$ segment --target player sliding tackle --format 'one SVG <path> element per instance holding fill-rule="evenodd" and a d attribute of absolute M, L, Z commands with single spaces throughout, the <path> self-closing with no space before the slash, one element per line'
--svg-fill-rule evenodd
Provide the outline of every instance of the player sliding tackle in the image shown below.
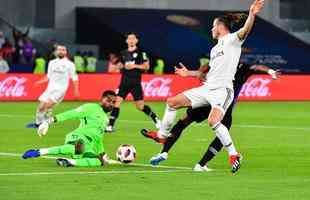
<path fill-rule="evenodd" d="M 80 126 L 72 132 L 66 135 L 65 143 L 64 145 L 47 148 L 42 148 L 38 150 L 31 149 L 25 152 L 22 157 L 25 159 L 48 155 L 68 155 L 72 156 L 72 159 L 66 159 L 60 158 L 56 160 L 57 164 L 64 167 L 75 166 L 99 166 L 110 163 L 110 161 L 105 153 L 102 139 L 104 132 L 109 120 L 107 115 L 112 109 L 116 100 L 116 94 L 112 91 L 105 91 L 102 96 L 100 104 L 90 103 L 85 104 L 73 110 L 58 114 L 42 122 L 38 129 L 39 136 L 44 136 L 47 132 L 50 125 L 72 119 L 80 119 Z"/>
<path fill-rule="evenodd" d="M 234 93 L 233 88 L 233 79 L 237 68 L 241 53 L 241 47 L 245 39 L 251 31 L 255 21 L 255 17 L 261 10 L 263 8 L 264 0 L 255 0 L 250 8 L 248 17 L 243 27 L 236 32 L 232 33 L 230 31 L 232 23 L 225 17 L 218 17 L 213 20 L 212 37 L 218 40 L 218 43 L 212 49 L 210 55 L 210 61 L 209 65 L 210 69 L 206 76 L 206 81 L 204 85 L 184 92 L 174 97 L 167 99 L 167 105 L 161 127 L 157 132 L 151 131 L 148 134 L 159 141 L 164 141 L 169 135 L 170 128 L 176 116 L 177 109 L 187 107 L 198 108 L 207 105 L 211 105 L 211 110 L 208 119 L 208 123 L 226 149 L 229 155 L 229 158 L 233 173 L 237 172 L 240 167 L 240 156 L 233 143 L 232 139 L 226 126 L 221 123 L 222 119 L 233 100 Z M 188 75 L 200 77 L 203 72 L 201 71 L 187 71 L 184 67 L 175 71 L 179 74 L 186 73 Z"/>

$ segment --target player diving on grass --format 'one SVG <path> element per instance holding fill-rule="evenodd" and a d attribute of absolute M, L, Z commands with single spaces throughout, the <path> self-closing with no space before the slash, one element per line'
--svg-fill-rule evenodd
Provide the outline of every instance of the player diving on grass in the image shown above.
<path fill-rule="evenodd" d="M 109 164 L 109 160 L 105 152 L 103 142 L 103 137 L 104 131 L 109 121 L 108 114 L 112 109 L 116 100 L 116 96 L 115 92 L 107 90 L 102 95 L 100 104 L 94 103 L 90 103 L 84 104 L 77 108 L 50 117 L 46 120 L 42 122 L 38 129 L 39 136 L 44 136 L 51 125 L 55 123 L 60 123 L 67 120 L 80 120 L 80 124 L 78 128 L 66 135 L 65 141 L 64 145 L 47 148 L 36 149 L 32 149 L 25 152 L 22 157 L 25 159 L 38 157 L 46 155 L 67 155 L 71 156 L 71 159 L 59 158 L 56 161 L 57 165 L 66 167 L 75 166 L 89 167 L 94 166 L 101 166 L 105 164 Z"/>
<path fill-rule="evenodd" d="M 240 167 L 240 155 L 237 151 L 227 128 L 221 122 L 228 108 L 232 102 L 234 94 L 233 85 L 233 81 L 239 61 L 241 53 L 241 47 L 244 41 L 252 29 L 256 16 L 261 10 L 263 8 L 264 0 L 255 0 L 252 4 L 249 10 L 249 14 L 243 27 L 234 33 L 231 33 L 232 24 L 233 20 L 229 20 L 226 16 L 221 16 L 214 19 L 212 31 L 212 37 L 218 41 L 216 45 L 211 49 L 209 65 L 210 69 L 207 74 L 205 84 L 199 87 L 188 90 L 173 97 L 167 99 L 167 105 L 160 129 L 157 131 L 151 131 L 148 133 L 159 139 L 164 139 L 170 136 L 170 129 L 176 116 L 177 110 L 181 108 L 190 107 L 194 109 L 208 105 L 211 105 L 211 110 L 208 116 L 208 123 L 227 151 L 229 156 L 232 174 L 238 171 Z M 188 71 L 188 75 L 196 76 L 201 73 L 198 71 Z M 175 70 L 184 70 L 183 68 Z"/>
<path fill-rule="evenodd" d="M 67 89 L 69 85 L 69 79 L 72 79 L 73 83 L 74 91 L 74 96 L 77 97 L 79 96 L 78 79 L 76 72 L 74 63 L 70 61 L 67 57 L 67 51 L 66 46 L 58 45 L 56 50 L 57 58 L 50 61 L 48 65 L 48 71 L 47 76 L 40 80 L 35 83 L 35 85 L 42 84 L 48 82 L 48 86 L 44 92 L 39 98 L 39 104 L 37 109 L 36 114 L 35 122 L 27 124 L 27 128 L 36 128 L 46 119 L 51 116 L 53 107 L 62 101 L 66 93 Z"/>
<path fill-rule="evenodd" d="M 179 138 L 182 133 L 188 126 L 194 122 L 199 123 L 207 119 L 209 114 L 211 110 L 211 105 L 201 107 L 193 109 L 188 108 L 185 116 L 180 119 L 171 129 L 169 137 L 160 140 L 152 135 L 148 134 L 147 130 L 142 130 L 142 134 L 146 137 L 150 138 L 154 140 L 159 143 L 163 143 L 163 148 L 159 154 L 151 158 L 150 163 L 153 165 L 157 165 L 161 162 L 168 159 L 168 154 L 170 150 Z M 280 72 L 272 69 L 267 66 L 263 65 L 257 65 L 239 64 L 237 70 L 233 84 L 234 92 L 235 90 L 233 101 L 227 110 L 221 122 L 225 126 L 230 130 L 232 123 L 232 112 L 238 98 L 240 92 L 244 83 L 248 80 L 248 78 L 254 74 L 261 73 L 267 73 L 271 75 L 272 79 L 278 79 Z M 210 144 L 207 150 L 199 162 L 195 166 L 193 169 L 195 171 L 208 171 L 212 170 L 208 167 L 208 162 L 212 160 L 216 155 L 222 149 L 223 145 L 218 137 L 216 137 Z M 182 70 L 177 70 L 176 73 L 184 77 L 188 76 L 188 71 L 186 67 L 182 65 Z M 202 67 L 208 70 L 207 65 Z"/>

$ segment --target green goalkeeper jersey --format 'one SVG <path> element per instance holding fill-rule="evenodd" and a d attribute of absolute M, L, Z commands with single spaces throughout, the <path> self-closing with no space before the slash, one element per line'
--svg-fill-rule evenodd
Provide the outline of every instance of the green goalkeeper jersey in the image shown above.
<path fill-rule="evenodd" d="M 88 129 L 96 129 L 100 134 L 104 133 L 104 131 L 107 125 L 109 120 L 107 115 L 100 105 L 95 103 L 86 103 L 88 104 L 84 104 L 79 107 L 75 109 L 64 112 L 56 115 L 55 117 L 58 123 L 59 122 L 60 122 L 71 119 L 79 119 L 80 123 L 79 128 Z"/>

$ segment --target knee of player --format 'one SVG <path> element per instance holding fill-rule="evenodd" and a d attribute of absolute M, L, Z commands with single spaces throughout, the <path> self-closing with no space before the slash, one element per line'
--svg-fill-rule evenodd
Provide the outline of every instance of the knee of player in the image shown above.
<path fill-rule="evenodd" d="M 177 102 L 173 99 L 175 98 L 168 98 L 166 103 L 167 103 L 168 106 L 172 108 L 175 108 L 176 110 L 177 106 Z"/>
<path fill-rule="evenodd" d="M 142 105 L 136 104 L 136 108 L 141 111 L 143 110 L 144 106 L 145 105 Z"/>
<path fill-rule="evenodd" d="M 213 127 L 218 123 L 220 122 L 216 119 L 214 118 L 208 118 L 208 125 L 212 128 Z"/>

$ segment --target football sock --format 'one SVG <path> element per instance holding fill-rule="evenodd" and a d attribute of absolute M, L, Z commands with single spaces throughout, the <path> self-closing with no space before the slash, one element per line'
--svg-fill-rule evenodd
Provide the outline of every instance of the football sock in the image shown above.
<path fill-rule="evenodd" d="M 44 120 L 48 120 L 52 115 L 52 113 L 53 109 L 51 108 L 49 109 L 48 109 L 44 116 Z"/>
<path fill-rule="evenodd" d="M 173 127 L 170 132 L 171 133 L 164 144 L 163 148 L 161 152 L 168 152 L 178 139 L 182 133 L 182 131 L 190 124 L 186 125 L 182 120 L 179 120 Z"/>
<path fill-rule="evenodd" d="M 102 165 L 101 161 L 97 158 L 83 158 L 79 159 L 74 159 L 76 160 L 69 159 L 69 162 L 75 166 L 84 167 L 95 167 L 100 166 Z"/>
<path fill-rule="evenodd" d="M 42 149 L 38 150 L 40 151 L 40 155 L 73 155 L 75 152 L 75 146 L 70 144 L 64 144 L 66 145 L 51 147 L 46 149 Z"/>
<path fill-rule="evenodd" d="M 207 162 L 208 162 L 213 159 L 216 154 L 222 149 L 223 145 L 218 137 L 214 137 L 216 138 L 212 141 L 204 155 L 199 162 L 200 165 L 203 166 L 207 164 Z"/>
<path fill-rule="evenodd" d="M 120 108 L 114 107 L 112 110 L 109 121 L 109 126 L 112 126 L 113 127 L 117 118 L 118 118 L 120 110 Z"/>
<path fill-rule="evenodd" d="M 143 110 L 142 111 L 153 120 L 154 123 L 156 123 L 156 120 L 157 116 L 156 115 L 151 109 L 148 105 L 144 105 Z"/>
<path fill-rule="evenodd" d="M 224 146 L 228 152 L 229 155 L 237 155 L 237 152 L 235 148 L 230 135 L 228 130 L 223 124 L 219 123 L 216 123 L 212 128 L 215 132 L 217 137 L 219 138 L 221 142 Z"/>
<path fill-rule="evenodd" d="M 173 123 L 177 113 L 177 110 L 173 108 L 168 105 L 166 107 L 164 116 L 162 122 L 161 127 L 158 132 L 159 133 L 159 137 L 168 137 L 169 135 L 169 131 Z"/>
<path fill-rule="evenodd" d="M 39 108 L 36 112 L 36 118 L 35 123 L 37 124 L 41 124 L 45 118 L 45 116 L 46 112 L 42 111 L 39 111 Z"/>

